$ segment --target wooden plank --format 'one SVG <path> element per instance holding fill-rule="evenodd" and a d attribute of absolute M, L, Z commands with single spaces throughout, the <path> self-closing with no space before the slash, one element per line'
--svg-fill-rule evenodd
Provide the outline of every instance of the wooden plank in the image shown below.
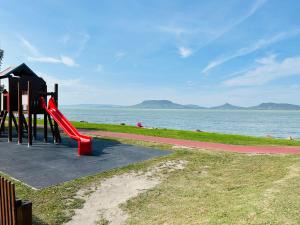
<path fill-rule="evenodd" d="M 6 182 L 7 181 L 3 180 L 3 184 L 4 196 L 4 215 L 5 219 L 4 221 L 4 225 L 7 225 L 8 223 L 8 212 L 7 208 L 8 210 L 7 195 L 7 189 Z"/>
<path fill-rule="evenodd" d="M 11 95 L 9 92 L 7 101 L 8 107 L 8 142 L 12 142 L 12 117 L 13 113 L 11 107 Z"/>
<path fill-rule="evenodd" d="M 1 182 L 2 178 L 0 176 L 0 224 L 2 225 L 3 224 L 2 217 L 2 200 L 1 202 L 2 196 L 2 185 L 1 187 L 2 180 Z"/>
<path fill-rule="evenodd" d="M 23 111 L 22 102 L 22 93 L 20 88 L 20 84 L 18 81 L 18 143 L 20 144 L 22 143 L 23 133 L 23 119 L 22 115 Z"/>
<path fill-rule="evenodd" d="M 16 201 L 15 190 L 15 186 L 16 185 L 12 184 L 11 198 L 12 204 L 12 210 L 11 208 L 12 212 L 12 225 L 16 225 Z"/>
<path fill-rule="evenodd" d="M 1 210 L 0 214 L 1 224 L 3 225 L 5 224 L 5 220 L 4 205 L 4 187 L 3 182 L 4 184 L 4 178 L 0 177 L 0 210 Z"/>
<path fill-rule="evenodd" d="M 31 146 L 32 144 L 32 96 L 31 83 L 32 82 L 28 81 L 28 146 Z"/>
<path fill-rule="evenodd" d="M 6 192 L 7 200 L 7 209 L 8 219 L 7 223 L 8 225 L 12 225 L 12 220 L 11 215 L 12 217 L 11 208 L 11 183 L 8 181 L 6 181 L 7 193 Z"/>
<path fill-rule="evenodd" d="M 37 138 L 37 115 L 36 111 L 33 115 L 33 119 L 34 117 L 33 122 L 33 135 L 35 141 Z"/>
<path fill-rule="evenodd" d="M 2 177 L 0 177 L 0 224 L 3 225 L 16 225 L 15 202 L 15 186 L 9 181 L 8 181 Z"/>

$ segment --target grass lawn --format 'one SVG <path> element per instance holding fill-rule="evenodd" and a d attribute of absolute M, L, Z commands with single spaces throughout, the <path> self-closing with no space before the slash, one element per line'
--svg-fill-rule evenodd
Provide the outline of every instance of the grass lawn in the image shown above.
<path fill-rule="evenodd" d="M 113 125 L 107 124 L 86 123 L 76 122 L 72 122 L 77 128 L 84 129 L 98 130 L 105 131 L 118 132 L 138 134 L 145 135 L 171 138 L 191 140 L 209 142 L 223 143 L 227 144 L 244 145 L 270 145 L 293 146 L 300 146 L 300 141 L 292 140 L 278 139 L 258 137 L 247 136 L 239 135 L 235 135 L 216 133 L 203 132 L 189 131 L 180 130 L 162 129 L 149 129 L 139 128 L 132 126 Z"/>
<path fill-rule="evenodd" d="M 189 161 L 187 167 L 183 170 L 170 173 L 167 179 L 155 188 L 129 201 L 121 207 L 128 212 L 130 217 L 126 223 L 131 225 L 156 224 L 276 224 L 299 224 L 300 218 L 300 196 L 298 192 L 300 188 L 300 155 L 252 155 L 223 152 L 213 152 L 197 150 L 177 150 L 171 155 L 103 173 L 97 175 L 76 180 L 54 187 L 47 188 L 40 191 L 35 191 L 17 182 L 17 191 L 18 197 L 33 201 L 34 224 L 61 224 L 72 216 L 72 209 L 82 206 L 83 202 L 75 198 L 76 192 L 81 188 L 100 181 L 105 178 L 133 170 L 143 170 L 162 161 L 179 159 Z M 125 140 L 123 142 L 159 148 L 170 148 L 170 146 Z"/>

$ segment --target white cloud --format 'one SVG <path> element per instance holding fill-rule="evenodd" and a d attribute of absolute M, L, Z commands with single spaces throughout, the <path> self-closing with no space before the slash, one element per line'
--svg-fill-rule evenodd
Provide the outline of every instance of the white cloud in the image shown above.
<path fill-rule="evenodd" d="M 115 54 L 115 58 L 116 62 L 117 62 L 123 59 L 127 54 L 126 52 L 121 51 L 119 52 L 118 52 Z"/>
<path fill-rule="evenodd" d="M 273 54 L 271 56 L 257 60 L 259 64 L 256 68 L 252 69 L 245 73 L 241 75 L 225 81 L 223 82 L 227 86 L 251 86 L 262 85 L 277 79 L 284 77 L 292 76 L 296 75 L 300 75 L 300 56 L 286 58 L 281 61 L 277 60 Z"/>
<path fill-rule="evenodd" d="M 231 23 L 223 27 L 217 29 L 220 30 L 214 34 L 205 44 L 203 44 L 201 48 L 202 48 L 211 43 L 219 39 L 223 36 L 229 32 L 233 29 L 241 24 L 253 15 L 260 9 L 264 6 L 263 5 L 269 0 L 256 0 L 250 9 L 241 17 L 237 19 Z"/>
<path fill-rule="evenodd" d="M 29 57 L 27 58 L 29 62 L 30 61 L 35 62 L 50 63 L 61 63 L 61 60 L 56 58 L 43 56 L 39 56 L 41 57 Z"/>
<path fill-rule="evenodd" d="M 64 34 L 59 40 L 59 42 L 64 43 L 62 44 L 66 44 L 70 42 L 71 38 L 72 37 L 68 34 Z"/>
<path fill-rule="evenodd" d="M 201 49 L 215 41 L 219 39 L 227 33 L 236 27 L 241 24 L 263 7 L 267 0 L 255 0 L 251 7 L 239 17 L 237 18 L 230 19 L 231 22 L 228 22 L 224 25 L 215 24 L 211 24 L 208 22 L 203 23 L 203 21 L 194 21 L 186 20 L 186 18 L 179 18 L 178 21 L 182 21 L 180 25 L 174 23 L 173 21 L 167 25 L 158 25 L 153 28 L 162 33 L 170 35 L 174 40 L 176 46 L 182 46 L 186 45 L 193 46 L 193 54 L 197 52 Z M 182 49 L 182 52 L 179 48 L 179 52 L 182 57 L 187 57 L 185 49 Z M 192 54 L 188 51 L 187 55 L 189 56 Z M 185 21 L 188 21 L 183 24 L 181 24 Z"/>
<path fill-rule="evenodd" d="M 221 30 L 217 36 L 212 40 L 210 41 L 214 41 L 218 39 L 227 33 L 234 28 L 241 24 L 258 11 L 267 1 L 268 0 L 256 0 L 250 9 L 244 15 L 222 29 Z"/>
<path fill-rule="evenodd" d="M 75 55 L 77 56 L 75 57 L 79 57 L 81 54 L 85 49 L 87 44 L 90 39 L 90 35 L 88 33 L 84 32 L 80 34 L 79 42 L 79 46 L 77 51 Z"/>
<path fill-rule="evenodd" d="M 103 65 L 102 64 L 98 64 L 96 67 L 95 71 L 98 72 L 102 72 L 103 68 Z"/>
<path fill-rule="evenodd" d="M 54 87 L 54 83 L 59 85 L 59 90 L 60 94 L 59 99 L 60 104 L 64 105 L 65 104 L 69 104 L 86 103 L 87 101 L 87 97 L 86 95 L 82 95 L 82 93 L 90 93 L 88 97 L 88 100 L 92 99 L 90 103 L 96 100 L 98 94 L 98 98 L 101 94 L 101 91 L 98 89 L 92 86 L 85 83 L 84 79 L 79 77 L 73 78 L 62 79 L 57 76 L 55 76 L 43 73 L 38 73 L 40 77 L 42 77 L 47 83 L 47 85 L 50 91 Z"/>
<path fill-rule="evenodd" d="M 75 51 L 74 56 L 75 58 L 79 57 L 86 48 L 87 44 L 88 43 L 90 39 L 90 35 L 86 32 L 85 31 L 81 32 L 77 32 L 77 31 L 75 32 L 71 32 L 67 34 L 62 35 L 59 39 L 58 41 L 63 44 L 72 47 Z"/>
<path fill-rule="evenodd" d="M 157 26 L 156 28 L 160 31 L 166 33 L 172 34 L 178 36 L 179 36 L 185 33 L 186 33 L 190 32 L 184 28 L 179 27 L 175 26 Z"/>
<path fill-rule="evenodd" d="M 32 55 L 36 56 L 40 56 L 41 55 L 38 49 L 34 46 L 28 41 L 22 37 L 20 37 L 21 43 L 24 48 Z"/>
<path fill-rule="evenodd" d="M 239 49 L 235 52 L 229 55 L 220 57 L 210 62 L 202 71 L 203 74 L 207 75 L 209 71 L 231 60 L 239 57 L 244 56 L 264 48 L 270 45 L 283 40 L 300 34 L 300 30 L 293 30 L 295 31 L 288 32 L 284 32 L 277 34 L 270 38 L 266 39 L 261 39 L 256 42 L 250 46 Z"/>
<path fill-rule="evenodd" d="M 178 49 L 179 53 L 182 58 L 186 58 L 192 55 L 192 50 L 188 48 L 184 47 L 179 47 Z"/>
<path fill-rule="evenodd" d="M 275 62 L 277 55 L 275 54 L 271 54 L 271 55 L 261 58 L 255 60 L 257 63 L 265 65 L 269 64 L 273 64 L 271 63 Z"/>
<path fill-rule="evenodd" d="M 31 43 L 27 40 L 24 38 L 22 37 L 20 38 L 22 46 L 29 52 L 30 56 L 26 57 L 28 61 L 45 63 L 60 64 L 62 64 L 70 67 L 79 66 L 75 63 L 74 59 L 68 56 L 64 56 L 56 57 L 46 56 L 41 53 L 40 52 L 37 47 L 36 47 Z"/>
<path fill-rule="evenodd" d="M 41 56 L 39 57 L 27 57 L 28 61 L 37 62 L 46 63 L 59 64 L 63 64 L 70 67 L 78 66 L 72 58 L 67 56 L 60 56 L 60 58 L 49 57 L 45 56 Z"/>
<path fill-rule="evenodd" d="M 78 66 L 72 58 L 67 56 L 62 56 L 60 57 L 61 63 L 62 63 L 67 66 L 71 67 Z"/>

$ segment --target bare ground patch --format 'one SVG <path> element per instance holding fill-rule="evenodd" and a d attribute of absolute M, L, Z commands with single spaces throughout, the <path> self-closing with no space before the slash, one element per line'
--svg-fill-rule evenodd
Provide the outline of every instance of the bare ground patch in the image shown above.
<path fill-rule="evenodd" d="M 89 225 L 100 224 L 119 225 L 124 223 L 128 216 L 119 206 L 120 204 L 124 203 L 131 198 L 135 197 L 139 194 L 153 188 L 160 183 L 165 176 L 169 173 L 176 170 L 181 170 L 185 168 L 187 161 L 181 160 L 175 160 L 173 161 L 168 161 L 151 168 L 147 172 L 133 173 L 127 173 L 110 178 L 103 181 L 99 184 L 95 184 L 94 186 L 87 189 L 80 190 L 77 194 L 78 198 L 85 200 L 83 208 L 75 210 L 75 214 L 72 218 L 72 220 L 65 224 L 69 225 L 83 225 L 81 224 Z"/>

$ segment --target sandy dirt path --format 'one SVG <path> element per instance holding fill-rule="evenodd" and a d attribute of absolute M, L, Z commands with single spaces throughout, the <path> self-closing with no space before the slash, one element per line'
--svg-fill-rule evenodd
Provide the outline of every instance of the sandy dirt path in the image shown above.
<path fill-rule="evenodd" d="M 147 172 L 141 173 L 128 173 L 112 177 L 103 181 L 99 184 L 89 188 L 81 190 L 77 193 L 77 197 L 84 199 L 85 201 L 83 208 L 75 210 L 75 214 L 72 219 L 66 225 L 94 225 L 101 220 L 108 221 L 108 225 L 120 225 L 124 223 L 129 216 L 118 206 L 123 203 L 124 203 L 131 198 L 135 197 L 139 194 L 153 188 L 160 183 L 166 175 L 175 170 L 183 170 L 188 162 L 182 160 L 168 161 L 151 168 Z M 162 173 L 162 171 L 167 171 L 168 173 Z"/>

